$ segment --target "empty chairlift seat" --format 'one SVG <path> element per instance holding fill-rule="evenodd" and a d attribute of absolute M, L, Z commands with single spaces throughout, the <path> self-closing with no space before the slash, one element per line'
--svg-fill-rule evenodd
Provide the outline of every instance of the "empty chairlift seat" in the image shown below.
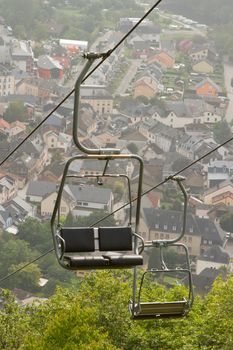
<path fill-rule="evenodd" d="M 88 228 L 74 227 L 66 228 L 61 228 L 58 237 L 60 241 L 61 251 L 61 262 L 63 261 L 67 268 L 74 269 L 118 268 L 125 268 L 144 264 L 142 256 L 133 252 L 133 240 L 135 235 L 132 231 L 131 227 L 127 227 L 110 227 Z"/>
<path fill-rule="evenodd" d="M 159 318 L 180 317 L 185 316 L 189 308 L 189 303 L 184 299 L 179 301 L 163 302 L 142 302 L 135 305 L 135 308 L 132 316 L 133 316 L 134 319 L 142 319 Z"/>

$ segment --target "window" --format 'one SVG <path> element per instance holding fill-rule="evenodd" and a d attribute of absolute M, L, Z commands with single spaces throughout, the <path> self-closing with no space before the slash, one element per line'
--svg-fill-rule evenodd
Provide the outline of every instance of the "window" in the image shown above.
<path fill-rule="evenodd" d="M 203 241 L 203 244 L 207 244 L 207 240 L 205 238 Z"/>
<path fill-rule="evenodd" d="M 172 228 L 173 231 L 176 231 L 176 225 L 173 225 Z"/>
<path fill-rule="evenodd" d="M 193 233 L 193 227 L 190 227 L 189 232 L 192 233 Z"/>
<path fill-rule="evenodd" d="M 159 228 L 159 224 L 155 224 L 155 228 L 158 229 Z"/>
<path fill-rule="evenodd" d="M 167 225 L 164 225 L 164 230 L 167 230 Z"/>
<path fill-rule="evenodd" d="M 87 202 L 83 202 L 83 206 L 88 206 L 88 203 Z"/>
<path fill-rule="evenodd" d="M 208 241 L 209 245 L 212 245 L 212 240 L 210 240 Z"/>

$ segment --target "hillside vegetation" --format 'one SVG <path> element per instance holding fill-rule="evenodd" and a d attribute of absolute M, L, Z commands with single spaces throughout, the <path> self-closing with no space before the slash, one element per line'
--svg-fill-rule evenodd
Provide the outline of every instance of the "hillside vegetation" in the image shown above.
<path fill-rule="evenodd" d="M 232 317 L 233 309 L 232 299 L 233 295 L 233 277 L 229 277 L 226 283 L 220 279 L 216 280 L 213 288 L 204 301 L 197 297 L 190 315 L 181 319 L 134 321 L 130 319 L 127 305 L 132 293 L 131 289 L 132 277 L 130 272 L 121 270 L 112 272 L 106 271 L 90 274 L 84 278 L 79 290 L 65 289 L 60 288 L 52 298 L 38 307 L 22 307 L 15 303 L 10 294 L 3 290 L 1 294 L 2 306 L 0 310 L 0 346 L 1 350 L 19 349 L 24 350 L 77 350 L 91 350 L 95 349 L 102 350 L 154 350 L 158 349 L 169 350 L 183 349 L 228 350 L 233 349 L 233 321 Z M 152 282 L 148 286 L 147 296 L 155 300 L 164 291 Z M 169 291 L 170 299 L 179 292 L 179 286 L 178 285 L 173 292 Z"/>

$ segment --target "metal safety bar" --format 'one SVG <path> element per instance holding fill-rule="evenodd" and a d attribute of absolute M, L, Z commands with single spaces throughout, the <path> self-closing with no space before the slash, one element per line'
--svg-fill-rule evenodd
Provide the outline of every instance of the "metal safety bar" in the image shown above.
<path fill-rule="evenodd" d="M 183 194 L 184 198 L 183 220 L 183 222 L 182 229 L 180 235 L 176 238 L 168 240 L 153 240 L 152 243 L 155 246 L 165 246 L 171 244 L 173 244 L 181 240 L 185 234 L 186 230 L 187 215 L 187 211 L 188 197 L 187 192 L 183 184 L 181 183 L 186 179 L 182 176 L 178 175 L 179 176 L 172 176 L 168 177 L 169 180 L 176 181 Z M 146 243 L 145 241 L 145 245 L 146 247 Z"/>

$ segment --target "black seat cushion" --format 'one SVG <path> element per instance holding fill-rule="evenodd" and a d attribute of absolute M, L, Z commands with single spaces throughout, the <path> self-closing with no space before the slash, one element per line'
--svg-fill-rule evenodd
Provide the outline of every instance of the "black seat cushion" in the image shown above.
<path fill-rule="evenodd" d="M 61 228 L 61 232 L 60 233 L 61 237 L 65 240 L 65 252 L 92 252 L 95 250 L 94 239 L 94 229 L 92 228 L 84 228 L 68 227 L 70 228 L 63 227 L 65 228 Z"/>
<path fill-rule="evenodd" d="M 131 255 L 112 255 L 114 256 L 108 255 L 104 256 L 104 258 L 108 258 L 110 266 L 113 266 L 118 267 L 116 266 L 123 267 L 130 266 L 143 265 L 143 257 L 139 255 L 133 254 Z"/>
<path fill-rule="evenodd" d="M 131 227 L 101 227 L 98 229 L 99 235 L 99 250 L 102 251 L 131 251 L 132 249 L 132 232 Z"/>
<path fill-rule="evenodd" d="M 64 257 L 64 261 L 65 259 L 67 261 L 70 268 L 85 268 L 83 269 L 102 267 L 107 266 L 109 262 L 108 260 L 101 256 L 76 256 L 74 257 Z"/>

